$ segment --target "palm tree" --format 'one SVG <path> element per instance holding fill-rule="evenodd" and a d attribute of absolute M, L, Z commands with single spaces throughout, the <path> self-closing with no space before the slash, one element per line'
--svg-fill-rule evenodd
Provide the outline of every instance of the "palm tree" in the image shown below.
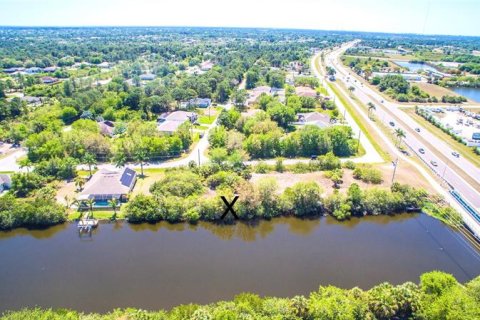
<path fill-rule="evenodd" d="M 88 165 L 89 169 L 90 178 L 92 175 L 92 166 L 96 164 L 97 163 L 96 159 L 94 155 L 90 153 L 86 153 L 83 159 L 83 162 Z"/>
<path fill-rule="evenodd" d="M 136 161 L 137 161 L 140 163 L 141 169 L 141 174 L 142 178 L 144 176 L 144 172 L 143 167 L 144 163 L 148 161 L 149 159 L 148 153 L 142 148 L 141 148 L 136 151 L 134 156 Z"/>
<path fill-rule="evenodd" d="M 117 207 L 119 202 L 117 198 L 113 198 L 107 202 L 109 203 L 109 204 L 112 208 L 114 212 L 114 214 L 112 218 L 112 220 L 116 220 L 117 212 Z"/>
<path fill-rule="evenodd" d="M 90 214 L 89 217 L 89 218 L 93 218 L 93 207 L 95 203 L 95 200 L 90 198 L 86 200 L 86 203 L 89 209 Z"/>
<path fill-rule="evenodd" d="M 66 207 L 66 209 L 68 209 L 73 205 L 74 201 L 72 201 L 72 199 L 67 195 L 65 195 L 64 198 L 65 203 Z"/>
<path fill-rule="evenodd" d="M 367 103 L 368 107 L 368 115 L 371 120 L 372 118 L 372 112 L 375 111 L 376 111 L 376 107 L 375 106 L 372 102 L 369 102 Z"/>
<path fill-rule="evenodd" d="M 21 169 L 26 168 L 27 172 L 28 173 L 30 169 L 30 167 L 32 163 L 28 157 L 23 159 L 22 159 L 18 161 L 19 166 Z"/>
<path fill-rule="evenodd" d="M 353 93 L 355 89 L 353 86 L 349 86 L 348 89 L 350 92 L 351 93 Z"/>
<path fill-rule="evenodd" d="M 85 184 L 85 179 L 79 176 L 77 176 L 74 181 L 75 183 L 75 187 L 76 185 L 77 191 L 83 190 L 82 189 Z"/>
<path fill-rule="evenodd" d="M 116 167 L 118 168 L 122 167 L 126 164 L 127 160 L 126 155 L 120 152 L 118 153 L 116 153 L 113 158 L 113 162 L 114 162 Z"/>
<path fill-rule="evenodd" d="M 395 135 L 397 138 L 397 146 L 400 146 L 403 138 L 407 137 L 406 136 L 405 132 L 401 128 L 397 128 L 396 130 L 395 128 Z"/>

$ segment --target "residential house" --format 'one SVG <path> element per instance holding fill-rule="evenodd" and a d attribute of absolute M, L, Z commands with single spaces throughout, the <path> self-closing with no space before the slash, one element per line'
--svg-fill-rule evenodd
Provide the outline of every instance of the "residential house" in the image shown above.
<path fill-rule="evenodd" d="M 83 200 L 92 199 L 97 202 L 110 200 L 114 198 L 118 199 L 121 201 L 127 201 L 127 197 L 135 185 L 137 176 L 135 171 L 129 168 L 125 168 L 122 170 L 116 171 L 118 170 L 101 169 L 95 173 L 85 185 L 83 190 L 77 200 Z"/>
<path fill-rule="evenodd" d="M 188 121 L 193 123 L 197 120 L 198 116 L 196 113 L 184 111 L 174 111 L 176 112 L 166 113 L 161 115 L 158 120 L 158 124 L 157 129 L 161 132 L 168 134 L 173 134 L 177 130 L 179 126 Z"/>
<path fill-rule="evenodd" d="M 317 96 L 317 92 L 313 89 L 309 87 L 304 86 L 300 86 L 295 88 L 296 95 L 300 96 L 301 97 L 307 97 L 316 98 Z"/>
<path fill-rule="evenodd" d="M 268 86 L 259 86 L 248 91 L 247 105 L 250 105 L 256 102 L 260 96 L 260 95 L 264 93 L 267 94 L 271 94 L 271 92 L 272 88 Z"/>
<path fill-rule="evenodd" d="M 42 77 L 41 79 L 42 83 L 47 84 L 52 84 L 58 82 L 58 79 L 54 77 L 53 77 L 45 76 L 47 77 Z"/>
<path fill-rule="evenodd" d="M 143 74 L 139 76 L 141 80 L 146 81 L 151 81 L 155 79 L 156 77 L 156 75 L 155 74 L 147 73 L 145 74 Z"/>
<path fill-rule="evenodd" d="M 114 122 L 106 120 L 107 121 L 102 121 L 98 122 L 98 124 L 100 131 L 103 135 L 112 137 L 114 134 L 115 126 Z"/>
<path fill-rule="evenodd" d="M 3 69 L 3 72 L 8 73 L 14 73 L 20 70 L 18 69 L 20 68 L 14 67 L 10 68 Z"/>
<path fill-rule="evenodd" d="M 0 193 L 6 190 L 10 189 L 11 185 L 11 179 L 9 175 L 5 174 L 0 174 Z"/>
<path fill-rule="evenodd" d="M 209 60 L 205 61 L 200 64 L 200 70 L 205 71 L 207 71 L 213 68 L 214 64 Z"/>
<path fill-rule="evenodd" d="M 97 65 L 99 66 L 97 67 L 101 68 L 106 69 L 110 68 L 110 64 L 107 62 L 103 62 Z"/>
<path fill-rule="evenodd" d="M 197 98 L 189 100 L 188 105 L 189 106 L 199 107 L 202 108 L 206 108 L 210 106 L 212 102 L 211 99 L 207 98 Z"/>
<path fill-rule="evenodd" d="M 51 73 L 55 72 L 57 69 L 57 67 L 53 66 L 49 67 L 47 67 L 43 69 L 44 72 Z"/>
<path fill-rule="evenodd" d="M 21 97 L 20 99 L 30 105 L 40 105 L 42 103 L 42 99 L 39 97 L 27 96 L 23 96 L 25 97 Z"/>
<path fill-rule="evenodd" d="M 32 67 L 27 69 L 24 71 L 28 74 L 34 74 L 39 73 L 43 70 L 41 68 L 37 67 Z"/>
<path fill-rule="evenodd" d="M 312 112 L 308 113 L 301 113 L 297 114 L 297 121 L 292 124 L 301 125 L 314 125 L 323 128 L 331 126 L 331 118 L 327 115 L 322 113 L 316 112 Z"/>
<path fill-rule="evenodd" d="M 270 91 L 271 95 L 278 98 L 277 99 L 282 103 L 285 103 L 286 100 L 285 89 L 280 88 L 276 88 L 272 87 Z"/>

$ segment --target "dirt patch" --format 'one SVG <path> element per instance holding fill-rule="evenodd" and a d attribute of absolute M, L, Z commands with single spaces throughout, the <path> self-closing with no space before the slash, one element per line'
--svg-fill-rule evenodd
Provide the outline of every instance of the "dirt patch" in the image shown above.
<path fill-rule="evenodd" d="M 277 180 L 279 188 L 279 192 L 283 192 L 286 188 L 290 187 L 299 182 L 306 182 L 315 181 L 323 188 L 323 194 L 328 195 L 334 192 L 332 180 L 325 176 L 325 172 L 315 172 L 302 174 L 290 173 L 281 173 L 273 172 L 275 173 L 259 174 L 253 174 L 251 180 L 254 184 L 264 177 L 272 177 Z M 350 185 L 355 182 L 363 189 L 369 188 L 373 186 L 384 187 L 389 187 L 385 181 L 377 185 L 369 184 L 353 178 L 351 170 L 344 169 L 343 182 L 340 186 L 340 191 L 345 193 Z"/>
<path fill-rule="evenodd" d="M 279 188 L 279 192 L 283 192 L 286 188 L 290 187 L 299 182 L 303 182 L 316 181 L 321 187 L 326 195 L 333 193 L 334 190 L 332 181 L 325 176 L 325 172 L 316 172 L 300 174 L 286 172 L 284 173 L 273 172 L 265 174 L 252 174 L 251 182 L 255 183 L 265 177 L 272 177 L 277 180 Z M 353 171 L 348 169 L 344 169 L 343 182 L 340 186 L 340 192 L 346 192 L 349 187 L 352 183 L 357 183 L 363 189 L 374 187 L 390 188 L 391 184 L 394 166 L 390 163 L 379 165 L 374 167 L 382 171 L 383 181 L 381 184 L 370 184 L 353 178 Z M 423 188 L 431 193 L 436 193 L 430 184 L 422 178 L 422 176 L 408 163 L 400 161 L 397 168 L 394 181 L 399 183 L 406 184 L 419 188 Z"/>
<path fill-rule="evenodd" d="M 446 88 L 433 84 L 428 83 L 424 83 L 418 82 L 420 83 L 416 83 L 413 85 L 417 85 L 421 90 L 427 92 L 430 96 L 434 96 L 440 99 L 441 99 L 441 97 L 446 95 L 453 96 L 460 96 L 460 95 Z"/>
<path fill-rule="evenodd" d="M 77 194 L 76 189 L 74 181 L 62 181 L 58 186 L 58 190 L 56 196 L 56 198 L 57 202 L 62 203 L 60 204 L 66 205 L 65 198 L 67 195 L 71 202 L 73 200 L 77 197 L 78 193 Z"/>

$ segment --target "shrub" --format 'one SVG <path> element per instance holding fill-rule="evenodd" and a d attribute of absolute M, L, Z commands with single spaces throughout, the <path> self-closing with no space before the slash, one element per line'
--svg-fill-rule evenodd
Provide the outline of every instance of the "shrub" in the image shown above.
<path fill-rule="evenodd" d="M 364 166 L 358 166 L 354 169 L 353 173 L 353 177 L 356 179 L 361 180 L 368 183 L 379 184 L 383 181 L 382 176 L 382 172 L 378 169 L 374 168 L 370 166 Z"/>
<path fill-rule="evenodd" d="M 299 182 L 293 186 L 286 189 L 283 195 L 283 198 L 286 203 L 286 207 L 297 216 L 305 216 L 318 214 L 322 211 L 321 198 L 321 189 L 317 183 L 313 182 Z"/>
<path fill-rule="evenodd" d="M 28 227 L 43 227 L 64 222 L 66 220 L 65 213 L 65 208 L 59 204 L 53 199 L 36 198 L 32 200 L 16 199 L 11 195 L 6 195 L 0 198 L 0 230 L 10 229 L 23 226 Z"/>
<path fill-rule="evenodd" d="M 254 168 L 255 173 L 257 173 L 264 174 L 269 172 L 270 170 L 270 169 L 269 165 L 264 162 L 260 161 L 255 166 L 255 170 Z"/>
<path fill-rule="evenodd" d="M 208 186 L 212 189 L 215 189 L 222 186 L 227 187 L 233 188 L 237 185 L 241 178 L 237 175 L 235 173 L 224 171 L 220 171 L 216 173 L 207 178 L 206 182 Z"/>
<path fill-rule="evenodd" d="M 154 194 L 163 195 L 171 195 L 181 197 L 185 197 L 193 195 L 201 194 L 204 190 L 201 179 L 198 175 L 189 171 L 175 170 L 176 171 L 167 172 L 163 178 L 156 182 L 150 187 L 150 191 Z"/>
<path fill-rule="evenodd" d="M 24 197 L 28 196 L 31 192 L 44 186 L 45 184 L 45 179 L 36 173 L 32 172 L 27 173 L 15 173 L 12 175 L 11 192 L 18 197 Z"/>

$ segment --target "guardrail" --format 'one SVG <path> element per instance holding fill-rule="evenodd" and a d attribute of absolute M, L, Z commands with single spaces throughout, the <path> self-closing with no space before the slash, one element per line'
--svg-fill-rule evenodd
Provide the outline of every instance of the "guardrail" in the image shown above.
<path fill-rule="evenodd" d="M 450 193 L 458 203 L 464 207 L 466 211 L 470 213 L 475 220 L 480 223 L 480 213 L 478 213 L 476 209 L 455 190 L 449 190 Z"/>

